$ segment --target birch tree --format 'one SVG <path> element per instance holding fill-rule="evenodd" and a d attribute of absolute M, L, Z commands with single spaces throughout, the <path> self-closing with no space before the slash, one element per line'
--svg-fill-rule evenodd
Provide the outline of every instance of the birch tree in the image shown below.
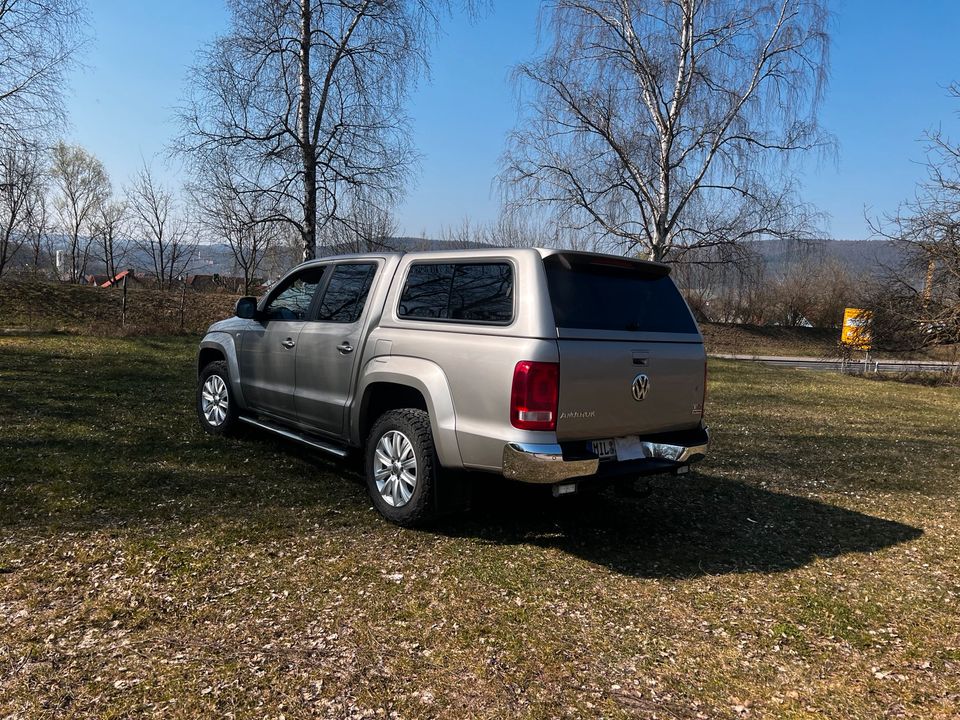
<path fill-rule="evenodd" d="M 332 219 L 320 236 L 324 254 L 330 255 L 382 251 L 396 251 L 393 240 L 398 231 L 397 223 L 389 207 L 389 199 L 383 199 L 369 193 L 352 193 L 341 201 L 341 210 L 336 218 Z"/>
<path fill-rule="evenodd" d="M 110 182 L 101 161 L 81 147 L 58 142 L 52 150 L 50 172 L 52 181 L 53 201 L 59 228 L 65 237 L 67 268 L 58 268 L 62 279 L 72 283 L 78 283 L 85 273 L 91 253 L 94 213 L 110 194 Z"/>
<path fill-rule="evenodd" d="M 258 192 L 270 195 L 300 235 L 303 259 L 315 257 L 318 232 L 337 216 L 344 192 L 361 188 L 395 199 L 416 157 L 408 138 L 408 121 L 402 105 L 415 80 L 425 70 L 428 39 L 437 30 L 438 12 L 446 8 L 445 0 L 229 0 L 231 30 L 202 51 L 200 61 L 191 73 L 188 98 L 179 113 L 183 132 L 175 148 L 193 164 L 206 162 L 210 154 L 226 148 L 242 159 L 244 172 L 259 179 Z"/>
<path fill-rule="evenodd" d="M 601 242 L 625 252 L 660 260 L 678 260 L 689 248 L 733 248 L 742 240 L 761 237 L 801 237 L 808 232 L 814 215 L 798 200 L 788 170 L 791 156 L 829 143 L 817 124 L 816 114 L 824 85 L 828 50 L 827 15 L 823 0 L 553 0 L 545 10 L 547 44 L 544 54 L 516 68 L 516 76 L 526 101 L 523 124 L 510 136 L 502 177 L 509 200 L 516 205 L 547 205 L 561 225 L 594 234 Z"/>

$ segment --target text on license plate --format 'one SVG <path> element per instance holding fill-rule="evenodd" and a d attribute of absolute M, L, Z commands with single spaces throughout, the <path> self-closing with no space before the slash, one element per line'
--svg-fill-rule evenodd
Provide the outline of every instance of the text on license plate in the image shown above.
<path fill-rule="evenodd" d="M 627 436 L 615 438 L 592 441 L 592 448 L 601 460 L 609 460 L 626 461 L 644 458 L 648 456 L 645 445 L 638 436 Z"/>
<path fill-rule="evenodd" d="M 615 441 L 611 437 L 610 439 L 596 440 L 591 442 L 593 451 L 601 460 L 616 459 L 617 455 Z"/>

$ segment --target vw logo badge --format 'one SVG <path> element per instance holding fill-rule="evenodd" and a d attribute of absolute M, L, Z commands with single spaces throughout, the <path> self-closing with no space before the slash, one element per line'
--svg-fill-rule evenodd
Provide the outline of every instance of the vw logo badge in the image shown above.
<path fill-rule="evenodd" d="M 644 400 L 648 392 L 650 384 L 648 376 L 644 374 L 639 374 L 633 380 L 631 389 L 634 400 L 638 402 Z"/>

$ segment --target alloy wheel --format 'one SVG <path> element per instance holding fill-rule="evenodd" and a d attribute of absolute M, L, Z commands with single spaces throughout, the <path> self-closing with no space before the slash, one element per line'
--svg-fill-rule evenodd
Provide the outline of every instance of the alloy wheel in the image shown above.
<path fill-rule="evenodd" d="M 223 424 L 227 416 L 229 400 L 229 393 L 225 382 L 219 375 L 213 374 L 208 377 L 204 383 L 201 396 L 201 409 L 205 418 L 210 425 L 217 427 Z"/>
<path fill-rule="evenodd" d="M 402 507 L 409 502 L 416 488 L 417 482 L 417 461 L 413 445 L 405 434 L 395 430 L 390 430 L 381 437 L 376 447 L 373 468 L 377 490 L 384 501 L 394 507 Z"/>

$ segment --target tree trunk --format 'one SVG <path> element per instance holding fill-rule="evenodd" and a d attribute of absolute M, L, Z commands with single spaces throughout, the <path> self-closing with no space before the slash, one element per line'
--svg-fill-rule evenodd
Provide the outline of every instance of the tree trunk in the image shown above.
<path fill-rule="evenodd" d="M 668 246 L 668 231 L 666 227 L 666 218 L 657 218 L 654 229 L 655 233 L 649 252 L 649 259 L 655 262 L 664 262 Z"/>
<path fill-rule="evenodd" d="M 10 224 L 4 228 L 2 240 L 0 238 L 0 276 L 2 276 L 9 257 L 17 250 L 13 246 L 13 223 L 11 219 Z"/>
<path fill-rule="evenodd" d="M 250 295 L 250 287 L 252 283 L 252 268 L 247 264 L 242 265 L 243 277 L 243 295 L 246 296 Z"/>
<path fill-rule="evenodd" d="M 301 0 L 300 57 L 300 67 L 299 141 L 301 150 L 303 169 L 303 202 L 304 218 L 302 230 L 303 260 L 310 260 L 316 258 L 316 222 L 317 208 L 316 151 L 310 132 L 311 110 L 311 86 L 310 67 L 311 33 L 311 0 Z"/>
<path fill-rule="evenodd" d="M 111 278 L 116 277 L 116 270 L 113 246 L 112 231 L 105 231 L 104 242 L 104 256 L 106 273 Z"/>
<path fill-rule="evenodd" d="M 71 241 L 71 250 L 70 283 L 79 283 L 79 264 L 78 260 L 79 248 L 79 233 L 75 228 Z"/>

